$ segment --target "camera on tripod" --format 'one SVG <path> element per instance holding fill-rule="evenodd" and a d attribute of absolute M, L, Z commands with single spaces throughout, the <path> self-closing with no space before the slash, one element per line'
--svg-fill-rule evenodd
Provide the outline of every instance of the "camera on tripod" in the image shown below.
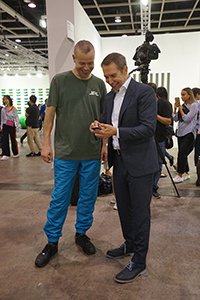
<path fill-rule="evenodd" d="M 134 61 L 135 59 L 135 65 L 138 66 L 145 65 L 149 65 L 150 61 L 158 59 L 158 56 L 161 51 L 160 50 L 156 44 L 150 44 L 150 42 L 152 42 L 154 38 L 153 34 L 149 31 L 147 31 L 145 37 L 145 42 L 136 49 L 136 52 L 133 58 Z"/>
<path fill-rule="evenodd" d="M 155 60 L 158 59 L 158 55 L 161 51 L 160 50 L 156 44 L 150 44 L 150 42 L 152 42 L 154 38 L 153 34 L 149 31 L 147 31 L 145 37 L 145 41 L 143 44 L 136 48 L 136 50 L 133 60 L 135 60 L 135 65 L 139 67 L 135 69 L 133 69 L 130 73 L 129 71 L 129 75 L 133 73 L 135 71 L 140 71 L 140 76 L 142 83 L 148 84 L 148 81 L 149 65 L 151 61 L 151 60 Z"/>

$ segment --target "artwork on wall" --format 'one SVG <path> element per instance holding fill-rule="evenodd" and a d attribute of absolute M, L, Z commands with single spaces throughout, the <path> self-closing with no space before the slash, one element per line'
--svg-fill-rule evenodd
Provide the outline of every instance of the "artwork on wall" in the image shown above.
<path fill-rule="evenodd" d="M 45 99 L 48 98 L 49 94 L 49 88 L 35 88 L 27 89 L 29 88 L 19 89 L 6 89 L 2 88 L 1 91 L 1 99 L 2 99 L 1 103 L 3 104 L 3 96 L 6 95 L 10 95 L 13 101 L 13 104 L 17 109 L 19 115 L 25 115 L 26 108 L 28 107 L 29 96 L 34 95 L 37 97 L 37 103 L 35 104 L 44 104 Z"/>

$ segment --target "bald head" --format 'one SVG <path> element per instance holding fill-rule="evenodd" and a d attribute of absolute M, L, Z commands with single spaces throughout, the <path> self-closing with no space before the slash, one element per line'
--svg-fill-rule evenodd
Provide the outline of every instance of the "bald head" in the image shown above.
<path fill-rule="evenodd" d="M 74 50 L 74 56 L 77 57 L 77 52 L 79 51 L 85 54 L 88 54 L 92 49 L 94 52 L 94 47 L 89 41 L 85 40 L 82 40 L 80 41 L 75 45 Z"/>

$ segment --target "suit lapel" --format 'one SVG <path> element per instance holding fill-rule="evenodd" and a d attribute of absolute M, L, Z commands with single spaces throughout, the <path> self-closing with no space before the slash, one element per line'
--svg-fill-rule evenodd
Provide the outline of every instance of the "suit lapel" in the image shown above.
<path fill-rule="evenodd" d="M 109 101 L 108 114 L 108 115 L 110 119 L 109 120 L 110 124 L 112 124 L 112 113 L 114 104 L 114 100 L 116 93 L 116 92 L 112 90 L 111 93 L 110 98 L 111 96 L 111 101 Z"/>
<path fill-rule="evenodd" d="M 122 117 L 128 106 L 131 100 L 133 101 L 135 97 L 134 98 L 135 91 L 134 86 L 135 88 L 135 82 L 132 78 L 129 84 L 128 88 L 125 94 L 123 102 L 121 108 L 119 116 L 119 120 L 118 123 L 120 124 Z"/>

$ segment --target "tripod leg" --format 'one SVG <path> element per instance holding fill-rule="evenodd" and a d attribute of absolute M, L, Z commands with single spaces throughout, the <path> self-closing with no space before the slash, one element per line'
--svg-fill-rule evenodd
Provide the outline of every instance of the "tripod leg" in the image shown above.
<path fill-rule="evenodd" d="M 172 183 L 177 194 L 177 197 L 181 198 L 179 197 L 181 197 L 175 184 L 172 177 L 167 165 L 165 158 L 163 155 L 162 151 L 156 138 L 155 136 L 155 140 L 157 147 L 158 152 L 163 162 L 164 165 L 165 163 L 166 168 Z"/>

